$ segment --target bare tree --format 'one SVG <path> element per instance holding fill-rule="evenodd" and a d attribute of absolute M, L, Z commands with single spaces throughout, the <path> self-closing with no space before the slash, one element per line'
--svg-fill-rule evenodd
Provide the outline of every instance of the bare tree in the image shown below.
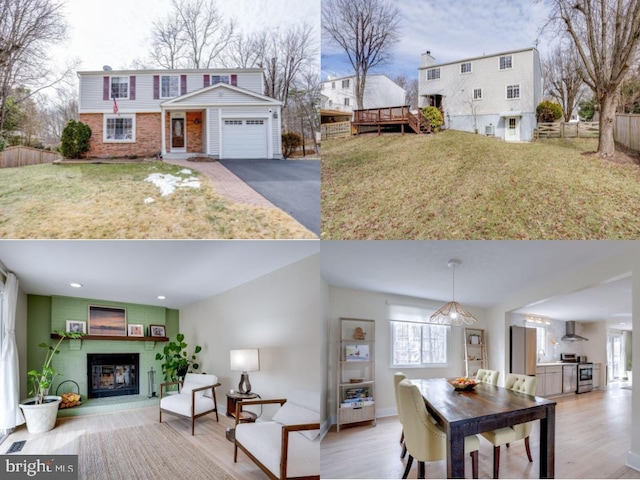
<path fill-rule="evenodd" d="M 400 24 L 400 14 L 399 9 L 386 0 L 324 0 L 322 4 L 322 29 L 333 44 L 344 50 L 355 72 L 355 91 L 358 109 L 362 109 L 367 74 L 369 70 L 388 61 L 392 47 L 399 40 Z"/>
<path fill-rule="evenodd" d="M 15 101 L 22 102 L 42 90 L 58 83 L 71 72 L 70 66 L 63 73 L 55 72 L 49 65 L 49 47 L 65 39 L 67 26 L 62 11 L 62 4 L 54 0 L 0 0 L 0 131 L 4 123 L 6 106 L 11 90 L 18 86 L 24 87 L 29 94 Z"/>
<path fill-rule="evenodd" d="M 316 154 L 319 150 L 319 146 L 317 142 L 316 133 L 320 131 L 320 117 L 319 113 L 320 103 L 320 73 L 318 68 L 307 70 L 300 74 L 290 89 L 289 98 L 289 107 L 284 112 L 287 117 L 287 123 L 289 130 L 300 131 L 303 141 L 303 150 L 304 152 L 306 139 L 311 138 Z"/>
<path fill-rule="evenodd" d="M 221 54 L 230 44 L 233 39 L 236 26 L 233 20 L 225 20 L 217 8 L 214 0 L 172 0 L 172 11 L 162 20 L 158 20 L 153 23 L 150 55 L 154 62 L 164 68 L 211 68 L 218 61 Z"/>
<path fill-rule="evenodd" d="M 418 108 L 419 82 L 417 78 L 410 78 L 404 75 L 398 75 L 392 78 L 392 79 L 396 84 L 405 89 L 406 93 L 405 103 L 412 109 Z"/>
<path fill-rule="evenodd" d="M 564 115 L 564 119 L 567 123 L 571 118 L 573 112 L 583 97 L 585 86 L 583 78 L 584 74 L 581 61 L 577 52 L 573 44 L 559 44 L 542 63 L 543 75 L 546 93 L 552 98 L 562 107 Z"/>
<path fill-rule="evenodd" d="M 602 156 L 612 156 L 615 152 L 614 130 L 615 115 L 619 100 L 620 86 L 636 56 L 640 35 L 640 0 L 550 0 L 554 8 L 552 19 L 559 23 L 573 42 L 582 61 L 584 70 L 584 80 L 596 95 L 600 108 L 600 127 L 598 153 Z"/>
<path fill-rule="evenodd" d="M 43 100 L 40 109 L 41 115 L 44 120 L 40 137 L 43 142 L 47 145 L 54 146 L 60 142 L 62 131 L 70 119 L 78 120 L 78 94 L 77 87 L 71 84 L 67 84 L 62 88 L 58 88 L 56 97 L 48 97 Z"/>

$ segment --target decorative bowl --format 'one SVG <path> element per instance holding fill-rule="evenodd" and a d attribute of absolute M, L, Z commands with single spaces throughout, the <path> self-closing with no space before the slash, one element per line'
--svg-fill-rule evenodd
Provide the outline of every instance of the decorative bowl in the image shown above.
<path fill-rule="evenodd" d="M 364 378 L 350 378 L 350 383 L 360 383 L 364 381 Z"/>
<path fill-rule="evenodd" d="M 477 384 L 476 380 L 471 378 L 465 377 L 461 377 L 448 381 L 453 386 L 455 390 L 462 391 L 469 391 L 474 389 Z"/>

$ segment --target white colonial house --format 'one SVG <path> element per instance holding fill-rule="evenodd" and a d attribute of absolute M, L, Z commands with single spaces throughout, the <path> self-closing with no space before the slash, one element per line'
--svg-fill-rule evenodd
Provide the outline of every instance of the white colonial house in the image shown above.
<path fill-rule="evenodd" d="M 443 111 L 446 128 L 497 136 L 507 141 L 529 141 L 533 139 L 533 133 L 536 126 L 536 108 L 542 99 L 542 75 L 539 55 L 535 47 L 497 54 L 465 59 L 460 61 L 438 64 L 429 51 L 423 54 L 419 75 L 419 95 L 421 108 L 432 104 Z"/>
<path fill-rule="evenodd" d="M 281 102 L 264 95 L 264 75 L 262 69 L 135 70 L 115 71 L 107 70 L 78 72 L 80 83 L 79 120 L 90 125 L 92 132 L 89 155 L 94 157 L 135 155 L 139 156 L 204 154 L 217 158 L 281 158 Z"/>
<path fill-rule="evenodd" d="M 363 109 L 381 108 L 402 106 L 406 104 L 406 91 L 386 76 L 382 74 L 367 74 L 365 89 L 363 97 Z M 357 107 L 355 91 L 355 75 L 341 78 L 329 78 L 321 84 L 321 109 L 341 112 L 352 113 Z"/>

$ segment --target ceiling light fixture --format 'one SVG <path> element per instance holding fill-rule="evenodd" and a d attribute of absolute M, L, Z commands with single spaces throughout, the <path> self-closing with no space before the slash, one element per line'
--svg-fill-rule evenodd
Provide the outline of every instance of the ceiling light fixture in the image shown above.
<path fill-rule="evenodd" d="M 82 286 L 82 284 L 74 282 L 70 283 L 70 286 L 74 288 L 81 288 Z"/>
<path fill-rule="evenodd" d="M 447 303 L 443 306 L 430 317 L 431 322 L 448 325 L 454 325 L 473 324 L 477 322 L 477 319 L 455 300 L 455 267 L 460 266 L 462 261 L 455 259 L 450 259 L 447 266 L 452 269 L 452 301 Z"/>

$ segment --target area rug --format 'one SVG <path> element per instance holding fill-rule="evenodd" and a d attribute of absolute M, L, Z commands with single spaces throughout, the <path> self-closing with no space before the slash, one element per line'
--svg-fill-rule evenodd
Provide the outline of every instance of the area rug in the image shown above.
<path fill-rule="evenodd" d="M 166 424 L 154 424 L 156 425 L 139 426 L 97 433 L 85 434 L 79 438 L 79 480 L 167 480 L 181 479 L 198 480 L 202 479 L 235 480 L 230 474 L 212 460 L 206 457 L 204 452 L 186 440 Z"/>

